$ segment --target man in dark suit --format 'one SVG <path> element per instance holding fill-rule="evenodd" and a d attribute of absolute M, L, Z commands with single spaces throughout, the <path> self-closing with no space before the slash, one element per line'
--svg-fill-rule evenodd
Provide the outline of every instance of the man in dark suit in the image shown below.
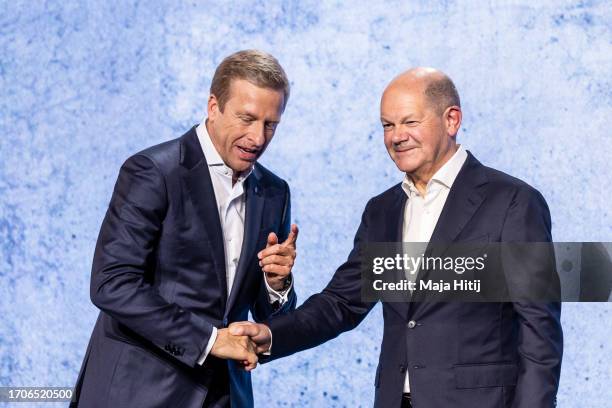
<path fill-rule="evenodd" d="M 370 200 L 366 207 L 347 261 L 338 269 L 325 289 L 291 313 L 270 319 L 264 324 L 243 322 L 231 325 L 230 334 L 249 335 L 258 345 L 258 352 L 270 351 L 272 360 L 318 345 L 356 327 L 376 303 L 361 297 L 362 282 L 361 255 L 369 243 L 396 242 L 427 242 L 431 245 L 467 242 L 551 242 L 551 222 L 547 204 L 539 192 L 522 181 L 485 166 L 455 141 L 462 119 L 459 96 L 450 78 L 435 69 L 418 68 L 399 75 L 386 88 L 381 101 L 381 116 L 385 144 L 392 159 L 405 176 L 404 181 Z M 562 336 L 559 301 L 539 302 L 531 302 L 383 302 L 384 332 L 379 362 L 375 377 L 375 406 L 383 408 L 402 407 L 433 408 L 466 407 L 490 408 L 497 407 L 532 408 L 553 407 L 558 386 L 562 353 Z M 553 270 L 539 271 L 528 279 L 558 294 L 559 282 Z M 502 266 L 516 271 L 521 263 Z"/>
<path fill-rule="evenodd" d="M 290 225 L 290 197 L 287 183 L 256 162 L 273 137 L 289 97 L 289 84 L 284 71 L 275 58 L 263 52 L 248 50 L 229 55 L 218 67 L 213 78 L 207 107 L 208 119 L 178 138 L 147 149 L 129 158 L 122 167 L 96 245 L 91 278 L 91 300 L 101 310 L 88 346 L 71 405 L 88 408 L 101 407 L 248 407 L 253 405 L 250 372 L 258 362 L 254 347 L 249 338 L 229 335 L 227 326 L 234 321 L 247 319 L 249 310 L 257 322 L 294 308 L 296 301 L 290 274 L 295 257 L 296 225 Z"/>

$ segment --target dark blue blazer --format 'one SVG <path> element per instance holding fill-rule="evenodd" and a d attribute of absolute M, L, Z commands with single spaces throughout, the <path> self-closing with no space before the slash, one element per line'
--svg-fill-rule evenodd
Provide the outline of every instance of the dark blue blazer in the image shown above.
<path fill-rule="evenodd" d="M 417 408 L 496 408 L 503 407 L 540 408 L 553 406 L 558 385 L 562 354 L 562 337 L 559 302 L 535 303 L 383 302 L 384 331 L 379 362 L 375 377 L 375 406 L 382 408 L 400 408 L 405 375 L 409 371 L 413 406 Z M 399 184 L 368 201 L 347 261 L 336 271 L 331 281 L 321 293 L 314 295 L 293 312 L 267 321 L 273 333 L 272 359 L 282 357 L 320 344 L 358 325 L 376 303 L 363 301 L 361 295 L 361 251 L 368 242 L 401 242 L 401 226 L 407 197 Z M 546 202 L 539 192 L 522 181 L 485 166 L 469 154 L 453 185 L 432 236 L 431 242 L 446 243 L 471 241 L 496 242 L 551 242 L 551 220 Z M 556 274 L 550 276 L 550 285 L 558 289 L 559 283 Z"/>
<path fill-rule="evenodd" d="M 208 356 L 203 367 L 196 364 L 207 344 L 213 327 L 222 328 L 234 321 L 247 320 L 249 310 L 257 322 L 295 307 L 296 297 L 293 291 L 282 309 L 270 304 L 256 253 L 265 247 L 268 233 L 274 230 L 283 241 L 290 230 L 290 198 L 288 184 L 258 164 L 245 183 L 246 209 L 245 232 L 240 260 L 229 300 L 227 294 L 223 235 L 208 167 L 194 128 L 181 137 L 147 149 L 129 158 L 122 167 L 97 241 L 91 276 L 91 300 L 101 310 L 91 337 L 77 383 L 72 406 L 84 407 L 186 407 L 201 408 L 206 400 L 206 406 L 228 406 L 248 407 L 253 405 L 250 375 L 232 362 Z"/>

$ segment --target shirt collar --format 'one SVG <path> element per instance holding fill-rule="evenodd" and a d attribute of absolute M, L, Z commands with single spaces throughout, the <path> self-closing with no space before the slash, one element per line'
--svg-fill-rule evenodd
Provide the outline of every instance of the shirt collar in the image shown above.
<path fill-rule="evenodd" d="M 458 149 L 454 154 L 432 177 L 427 186 L 428 191 L 432 183 L 437 183 L 449 189 L 450 189 L 463 165 L 467 158 L 467 153 L 463 146 L 459 145 Z M 418 194 L 418 192 L 411 178 L 406 174 L 402 183 L 402 187 L 407 195 Z"/>
<path fill-rule="evenodd" d="M 205 125 L 206 121 L 204 121 L 196 127 L 196 133 L 205 157 L 209 168 L 213 168 L 221 174 L 232 177 L 233 171 L 230 167 L 225 164 L 214 145 L 212 141 Z M 248 171 L 244 173 L 237 179 L 237 183 L 241 183 L 253 172 L 253 165 Z"/>

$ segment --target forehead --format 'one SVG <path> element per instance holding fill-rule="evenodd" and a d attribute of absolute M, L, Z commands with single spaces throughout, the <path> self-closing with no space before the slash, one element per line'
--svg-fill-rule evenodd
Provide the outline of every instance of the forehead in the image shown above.
<path fill-rule="evenodd" d="M 426 106 L 426 97 L 422 87 L 416 86 L 395 85 L 391 84 L 384 92 L 381 99 L 381 116 L 386 117 L 394 117 L 398 115 L 403 116 L 412 113 L 416 114 L 422 112 Z"/>
<path fill-rule="evenodd" d="M 236 109 L 246 110 L 254 113 L 258 112 L 263 113 L 277 112 L 282 112 L 284 100 L 284 95 L 282 91 L 270 88 L 260 87 L 244 79 L 233 79 L 230 84 L 229 95 L 227 103 Z"/>

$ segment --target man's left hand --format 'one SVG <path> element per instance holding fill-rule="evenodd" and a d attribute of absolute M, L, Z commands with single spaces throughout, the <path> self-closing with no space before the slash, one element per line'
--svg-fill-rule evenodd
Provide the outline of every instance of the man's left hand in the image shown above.
<path fill-rule="evenodd" d="M 268 236 L 266 248 L 258 253 L 259 264 L 264 272 L 268 285 L 273 289 L 277 291 L 281 291 L 285 289 L 285 283 L 290 274 L 296 258 L 296 242 L 299 230 L 296 224 L 292 224 L 290 233 L 286 240 L 282 243 L 278 243 L 278 236 L 272 231 Z"/>

